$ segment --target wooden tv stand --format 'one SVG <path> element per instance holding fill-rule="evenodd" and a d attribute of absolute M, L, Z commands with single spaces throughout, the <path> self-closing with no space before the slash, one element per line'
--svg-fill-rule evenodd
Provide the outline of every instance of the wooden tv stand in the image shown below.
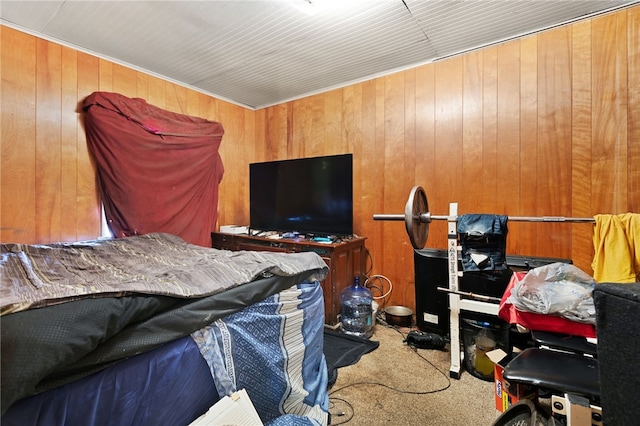
<path fill-rule="evenodd" d="M 328 276 L 321 282 L 324 294 L 325 322 L 332 326 L 339 323 L 338 316 L 341 310 L 341 290 L 353 284 L 355 275 L 364 275 L 366 266 L 365 237 L 356 237 L 336 243 L 321 243 L 310 240 L 277 239 L 239 234 L 232 234 L 217 232 L 212 232 L 211 236 L 213 248 L 235 251 L 244 250 L 256 251 L 303 252 L 312 251 L 321 256 L 329 268 Z"/>

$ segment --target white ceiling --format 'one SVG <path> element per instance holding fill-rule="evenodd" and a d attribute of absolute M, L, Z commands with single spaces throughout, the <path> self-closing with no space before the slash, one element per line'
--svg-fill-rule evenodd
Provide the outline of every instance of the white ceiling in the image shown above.
<path fill-rule="evenodd" d="M 153 74 L 222 99 L 256 109 L 354 83 L 433 61 L 634 3 L 639 1 L 591 0 L 464 0 L 301 0 L 163 1 L 25 1 L 1 0 L 0 15 L 2 24 Z M 306 6 L 315 12 L 310 15 L 300 9 Z"/>

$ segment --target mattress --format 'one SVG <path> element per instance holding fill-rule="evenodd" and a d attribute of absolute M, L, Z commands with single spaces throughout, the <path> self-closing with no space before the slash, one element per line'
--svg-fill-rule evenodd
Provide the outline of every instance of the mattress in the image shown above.
<path fill-rule="evenodd" d="M 327 421 L 328 405 L 326 361 L 323 352 L 323 306 L 322 289 L 318 282 L 298 284 L 254 304 L 238 312 L 217 320 L 187 336 L 166 343 L 152 350 L 120 361 L 85 377 L 20 400 L 13 404 L 1 418 L 2 425 L 135 425 L 154 424 L 187 425 L 201 415 L 223 395 L 229 395 L 239 389 L 246 389 L 264 424 L 276 425 L 295 419 L 294 424 L 324 425 Z"/>
<path fill-rule="evenodd" d="M 3 272 L 22 268 L 29 273 L 3 275 L 3 293 L 12 292 L 15 297 L 2 317 L 2 424 L 9 424 L 19 418 L 21 424 L 173 424 L 188 424 L 220 397 L 245 388 L 266 425 L 290 420 L 302 424 L 327 424 L 326 363 L 322 352 L 324 318 L 322 289 L 318 281 L 327 271 L 321 258 L 271 257 L 272 253 L 245 252 L 235 255 L 242 262 L 234 263 L 230 252 L 191 246 L 171 236 L 156 235 L 121 239 L 152 240 L 188 249 L 187 259 L 197 258 L 187 269 L 162 267 L 162 277 L 175 276 L 177 281 L 148 291 L 152 279 L 143 280 L 142 288 L 132 279 L 138 272 L 108 274 L 109 283 L 103 277 L 97 282 L 118 291 L 87 293 L 86 278 L 80 279 L 78 286 L 68 285 L 73 273 L 91 265 L 104 265 L 104 257 L 92 258 L 81 250 L 66 263 L 65 257 L 33 255 L 43 247 L 3 245 Z M 69 289 L 47 288 L 45 302 L 23 289 L 37 281 L 36 292 L 42 293 L 42 283 L 52 282 L 53 278 L 63 277 Z M 214 271 L 220 257 L 232 261 L 218 272 Z M 131 256 L 132 241 L 109 242 L 124 245 L 126 255 Z M 228 281 L 228 274 L 248 277 L 246 282 Z M 208 290 L 208 280 L 219 275 L 214 291 Z M 10 267 L 5 266 L 11 257 L 23 257 Z M 130 283 L 116 282 L 116 275 L 125 275 Z M 136 251 L 148 258 L 150 253 L 137 245 Z M 166 288 L 178 288 L 177 294 L 167 293 Z M 94 254 L 93 243 L 84 245 Z M 15 292 L 15 283 L 25 284 Z M 197 287 L 189 286 L 195 279 Z"/>
<path fill-rule="evenodd" d="M 18 401 L 0 418 L 3 425 L 92 425 L 106 424 L 121 425 L 168 424 L 178 425 L 195 418 L 219 399 L 215 386 L 209 374 L 209 369 L 193 339 L 188 336 L 168 343 L 149 352 L 132 357 L 99 372 L 63 386 Z M 178 405 L 172 403 L 177 397 L 182 402 Z"/>

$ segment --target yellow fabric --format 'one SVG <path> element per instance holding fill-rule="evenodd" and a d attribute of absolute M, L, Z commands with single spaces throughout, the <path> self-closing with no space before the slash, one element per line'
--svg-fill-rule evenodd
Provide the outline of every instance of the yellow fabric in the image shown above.
<path fill-rule="evenodd" d="M 595 215 L 594 218 L 596 223 L 593 238 L 595 252 L 592 264 L 594 272 L 594 278 L 596 282 L 630 283 L 640 281 L 640 214 L 634 213 L 627 213 L 618 215 Z"/>

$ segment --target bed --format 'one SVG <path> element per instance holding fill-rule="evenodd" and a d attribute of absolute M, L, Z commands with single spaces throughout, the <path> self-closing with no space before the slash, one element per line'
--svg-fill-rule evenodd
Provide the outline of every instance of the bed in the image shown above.
<path fill-rule="evenodd" d="M 1 381 L 2 425 L 188 425 L 208 410 L 219 398 L 245 388 L 264 425 L 326 425 L 328 420 L 327 369 L 323 351 L 323 295 L 319 282 L 326 273 L 326 265 L 316 253 L 231 252 L 190 244 L 173 234 L 153 233 L 124 238 L 41 245 L 2 244 L 1 259 Z"/>

